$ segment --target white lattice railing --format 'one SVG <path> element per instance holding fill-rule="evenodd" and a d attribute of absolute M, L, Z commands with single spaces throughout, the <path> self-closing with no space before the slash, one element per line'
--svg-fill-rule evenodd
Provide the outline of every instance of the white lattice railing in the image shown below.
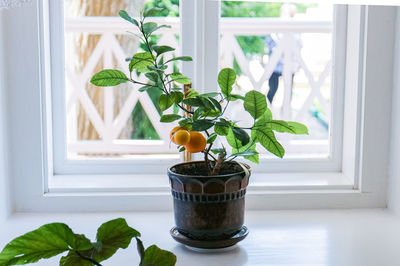
<path fill-rule="evenodd" d="M 165 153 L 176 152 L 176 148 L 170 145 L 169 136 L 171 125 L 158 122 L 160 117 L 148 94 L 142 93 L 133 88 L 118 114 L 114 114 L 115 107 L 114 88 L 104 88 L 104 114 L 103 119 L 89 97 L 85 88 L 94 72 L 95 67 L 101 62 L 104 69 L 117 67 L 128 74 L 128 68 L 125 58 L 130 56 L 125 54 L 116 36 L 135 30 L 132 26 L 118 18 L 108 17 L 89 17 L 66 20 L 65 27 L 66 33 L 101 34 L 100 40 L 90 56 L 81 73 L 74 73 L 67 59 L 66 71 L 67 85 L 68 151 L 72 153 L 115 153 L 119 154 L 136 153 Z M 279 59 L 283 56 L 283 78 L 284 98 L 281 110 L 273 110 L 276 117 L 286 119 L 302 120 L 316 97 L 329 118 L 330 106 L 326 99 L 321 95 L 321 87 L 332 69 L 329 59 L 323 70 L 316 79 L 302 57 L 300 49 L 293 35 L 304 33 L 329 33 L 333 30 L 331 23 L 324 21 L 285 21 L 280 19 L 222 18 L 221 23 L 221 61 L 223 67 L 232 67 L 235 58 L 243 73 L 248 79 L 254 89 L 261 90 L 262 86 L 270 77 Z M 252 36 L 257 35 L 264 36 L 272 33 L 281 33 L 281 38 L 264 68 L 261 77 L 256 77 L 249 68 L 249 63 L 235 37 L 239 35 Z M 132 110 L 139 100 L 142 106 L 161 140 L 120 140 L 118 137 L 130 118 Z M 295 58 L 306 77 L 311 91 L 299 110 L 293 115 L 291 100 L 292 83 L 291 58 Z M 102 140 L 81 141 L 77 139 L 77 105 L 79 101 L 90 121 Z M 158 43 L 178 47 L 176 36 L 179 32 L 179 20 L 171 18 L 153 18 L 155 22 L 171 25 L 171 29 L 162 29 L 158 32 L 161 36 Z M 308 145 L 309 151 L 327 151 L 327 142 L 320 145 L 315 141 L 316 145 Z M 231 105 L 230 110 L 240 117 L 242 105 Z M 113 58 L 118 62 L 115 66 Z"/>

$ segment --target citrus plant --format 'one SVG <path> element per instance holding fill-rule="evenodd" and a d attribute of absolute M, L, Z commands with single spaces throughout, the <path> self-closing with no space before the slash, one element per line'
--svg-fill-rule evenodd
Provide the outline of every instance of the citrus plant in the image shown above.
<path fill-rule="evenodd" d="M 139 237 L 141 236 L 139 232 L 129 226 L 123 217 L 106 222 L 97 229 L 96 242 L 92 242 L 82 234 L 75 234 L 65 223 L 52 223 L 44 225 L 37 229 L 16 238 L 6 245 L 0 254 L 0 266 L 17 265 L 21 265 L 38 262 L 39 260 L 50 258 L 63 253 L 68 252 L 65 256 L 61 257 L 59 265 L 62 266 L 101 266 L 100 262 L 108 259 L 115 254 L 118 249 L 125 249 L 130 245 L 132 238 L 136 239 L 138 251 L 141 259 L 139 266 L 152 266 L 156 265 L 171 266 L 175 265 L 176 261 L 176 257 L 173 253 L 160 249 L 155 244 L 145 249 L 142 242 Z"/>
<path fill-rule="evenodd" d="M 182 91 L 181 84 L 191 84 L 190 79 L 179 72 L 167 73 L 168 65 L 178 61 L 192 61 L 192 57 L 186 56 L 175 57 L 165 61 L 165 53 L 172 52 L 176 49 L 167 45 L 150 44 L 150 38 L 155 31 L 161 28 L 168 28 L 169 26 L 146 21 L 147 18 L 155 15 L 163 9 L 154 7 L 145 10 L 141 13 L 139 21 L 132 17 L 125 11 L 121 10 L 119 13 L 120 17 L 136 26 L 140 32 L 138 36 L 146 47 L 146 51 L 137 53 L 126 59 L 129 63 L 129 75 L 115 69 L 105 69 L 94 75 L 91 80 L 92 84 L 104 87 L 117 85 L 129 82 L 140 86 L 139 91 L 143 92 L 151 88 L 162 92 L 159 99 L 159 107 L 163 112 L 175 105 L 184 113 L 180 114 L 162 114 L 160 121 L 164 123 L 176 123 L 177 125 L 171 132 L 171 141 L 176 144 L 180 152 L 186 150 L 191 153 L 202 152 L 209 176 L 218 174 L 224 162 L 231 161 L 239 156 L 259 164 L 259 154 L 257 150 L 257 143 L 273 154 L 281 158 L 285 155 L 285 150 L 276 138 L 275 132 L 284 132 L 294 134 L 309 134 L 306 126 L 300 123 L 273 119 L 271 111 L 268 107 L 265 95 L 255 90 L 248 91 L 244 96 L 232 93 L 233 87 L 236 81 L 236 72 L 230 68 L 225 68 L 220 71 L 218 77 L 219 91 L 201 94 L 192 88 L 186 96 Z M 244 127 L 237 122 L 226 116 L 227 108 L 232 101 L 242 101 L 244 108 L 252 117 L 252 125 Z M 218 138 L 225 138 L 232 149 L 230 155 L 223 145 L 216 146 Z M 141 82 L 132 78 L 133 71 L 144 74 L 148 81 Z"/>

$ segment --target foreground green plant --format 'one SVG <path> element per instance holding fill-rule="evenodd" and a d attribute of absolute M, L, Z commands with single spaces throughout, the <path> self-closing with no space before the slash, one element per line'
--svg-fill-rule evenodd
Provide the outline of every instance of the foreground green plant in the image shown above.
<path fill-rule="evenodd" d="M 179 84 L 191 84 L 190 79 L 179 72 L 167 73 L 168 65 L 178 61 L 192 61 L 192 57 L 184 56 L 176 57 L 169 60 L 163 59 L 166 53 L 173 52 L 175 48 L 163 45 L 150 45 L 150 38 L 155 31 L 161 28 L 168 28 L 168 25 L 158 25 L 154 22 L 146 22 L 146 18 L 154 15 L 162 10 L 158 8 L 150 8 L 141 13 L 140 20 L 130 17 L 126 11 L 120 10 L 119 16 L 139 28 L 140 35 L 136 35 L 144 44 L 146 51 L 137 53 L 126 59 L 129 63 L 129 77 L 119 70 L 109 69 L 104 70 L 94 75 L 91 80 L 92 84 L 104 87 L 118 85 L 122 83 L 130 82 L 140 86 L 139 91 L 143 92 L 153 87 L 162 93 L 159 99 L 159 106 L 162 111 L 166 111 L 173 106 L 178 107 L 185 113 L 189 114 L 189 118 L 179 114 L 162 114 L 160 121 L 164 123 L 177 123 L 180 127 L 174 129 L 171 136 L 171 140 L 178 145 L 179 151 L 204 152 L 204 158 L 209 175 L 217 174 L 225 162 L 234 160 L 239 156 L 259 164 L 259 155 L 256 145 L 258 143 L 271 153 L 281 158 L 285 155 L 285 150 L 275 137 L 275 132 L 284 132 L 292 134 L 309 134 L 306 126 L 300 123 L 273 119 L 271 111 L 267 105 L 266 96 L 255 90 L 250 91 L 243 96 L 231 93 L 236 80 L 236 72 L 230 68 L 225 68 L 220 71 L 218 77 L 219 91 L 201 94 L 192 88 L 186 96 L 182 91 Z M 245 126 L 240 126 L 239 121 L 235 121 L 226 117 L 226 111 L 229 104 L 234 101 L 243 101 L 244 108 L 252 117 L 251 125 Z M 195 143 L 186 137 L 184 142 L 174 140 L 174 134 L 180 129 L 190 132 L 204 132 L 207 137 L 203 139 L 196 133 Z M 218 138 L 225 138 L 233 150 L 230 154 L 223 145 L 213 147 Z M 131 74 L 135 71 L 144 74 L 149 81 L 145 83 L 133 79 Z"/>
<path fill-rule="evenodd" d="M 66 252 L 69 252 L 60 259 L 60 266 L 82 266 L 103 265 L 99 263 L 108 259 L 115 254 L 118 249 L 126 249 L 130 244 L 133 237 L 137 242 L 137 249 L 141 259 L 140 266 L 173 266 L 176 262 L 176 257 L 173 253 L 160 249 L 155 244 L 145 249 L 142 242 L 139 238 L 141 236 L 139 232 L 128 226 L 127 222 L 122 217 L 105 223 L 100 226 L 97 231 L 96 242 L 92 242 L 82 234 L 75 234 L 65 223 L 52 223 L 44 225 L 35 230 L 16 238 L 6 245 L 0 254 L 0 266 L 17 265 L 22 265 L 36 262 L 42 259 L 47 259 Z"/>

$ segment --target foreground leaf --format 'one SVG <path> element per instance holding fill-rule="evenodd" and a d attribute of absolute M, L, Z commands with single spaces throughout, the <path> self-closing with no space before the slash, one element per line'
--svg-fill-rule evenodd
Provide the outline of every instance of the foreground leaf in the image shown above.
<path fill-rule="evenodd" d="M 100 262 L 105 260 L 111 257 L 120 248 L 124 249 L 128 247 L 133 237 L 139 237 L 141 234 L 134 229 L 128 226 L 124 218 L 119 218 L 107 222 L 101 225 L 98 229 L 96 238 L 97 242 L 92 244 L 92 248 L 89 250 L 79 251 L 79 255 L 75 250 L 70 251 L 67 255 L 61 258 L 60 262 L 60 266 L 71 266 L 80 265 L 86 266 L 93 265 L 92 263 L 82 258 L 81 256 L 95 260 L 96 262 Z"/>
<path fill-rule="evenodd" d="M 232 156 L 242 156 L 246 159 L 258 164 L 259 162 L 259 154 L 256 150 L 256 145 L 254 142 L 250 142 L 252 143 L 249 143 L 245 146 L 241 147 L 238 149 L 233 148 L 232 151 Z"/>
<path fill-rule="evenodd" d="M 197 131 L 204 131 L 210 128 L 214 125 L 214 121 L 212 120 L 204 119 L 200 119 L 202 120 L 195 120 L 192 125 L 192 130 Z"/>
<path fill-rule="evenodd" d="M 125 82 L 129 81 L 128 77 L 122 72 L 118 70 L 110 69 L 106 69 L 97 73 L 91 78 L 90 82 L 94 85 L 98 86 L 103 87 L 115 86 Z"/>
<path fill-rule="evenodd" d="M 174 266 L 176 263 L 176 256 L 172 253 L 168 251 L 160 249 L 156 245 L 152 245 L 145 250 L 143 258 L 140 264 L 140 266 L 156 266 L 160 265 L 165 266 Z"/>
<path fill-rule="evenodd" d="M 90 241 L 85 236 L 74 234 L 68 226 L 62 223 L 50 223 L 14 239 L 8 244 L 6 246 L 0 254 L 0 265 L 18 265 L 30 263 L 34 263 L 40 260 L 52 257 L 69 250 L 69 249 L 86 250 L 92 248 Z"/>

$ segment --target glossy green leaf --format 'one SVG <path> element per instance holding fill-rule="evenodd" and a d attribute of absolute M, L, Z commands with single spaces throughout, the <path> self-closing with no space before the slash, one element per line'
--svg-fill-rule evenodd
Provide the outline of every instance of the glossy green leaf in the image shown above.
<path fill-rule="evenodd" d="M 152 8 L 145 9 L 143 13 L 143 16 L 146 17 L 151 17 L 156 15 L 163 10 L 164 10 L 164 8 L 154 7 L 150 7 Z"/>
<path fill-rule="evenodd" d="M 210 135 L 207 139 L 207 143 L 209 144 L 214 142 L 216 139 L 218 135 L 215 133 L 214 133 L 210 134 Z"/>
<path fill-rule="evenodd" d="M 170 266 L 174 266 L 176 263 L 176 256 L 172 253 L 168 251 L 160 249 L 156 245 L 152 245 L 145 250 L 143 258 L 141 261 L 140 266 Z"/>
<path fill-rule="evenodd" d="M 188 98 L 183 100 L 183 103 L 187 105 L 196 107 L 203 106 L 203 105 L 202 101 L 198 98 L 197 97 L 195 98 Z"/>
<path fill-rule="evenodd" d="M 97 241 L 101 243 L 102 247 L 100 252 L 96 252 L 93 257 L 97 261 L 102 261 L 107 259 L 113 255 L 119 248 L 126 249 L 129 245 L 133 237 L 140 237 L 140 233 L 134 229 L 128 226 L 126 220 L 122 218 L 118 218 L 104 223 L 98 228 L 96 237 Z"/>
<path fill-rule="evenodd" d="M 270 129 L 266 128 L 261 128 L 257 127 L 252 129 L 252 136 L 251 136 L 254 141 L 257 142 L 261 143 L 262 146 L 270 152 L 281 158 L 283 158 L 285 151 L 282 146 L 276 139 L 274 132 Z"/>
<path fill-rule="evenodd" d="M 209 93 L 204 93 L 199 96 L 208 97 L 212 97 L 212 98 L 217 96 L 221 94 L 215 92 L 211 92 Z"/>
<path fill-rule="evenodd" d="M 94 85 L 98 86 L 103 87 L 115 86 L 125 82 L 129 81 L 129 78 L 122 72 L 118 70 L 110 69 L 106 69 L 97 73 L 91 78 L 90 82 Z"/>
<path fill-rule="evenodd" d="M 175 57 L 165 62 L 165 64 L 173 61 L 193 61 L 193 59 L 189 56 L 178 56 L 180 57 Z"/>
<path fill-rule="evenodd" d="M 309 134 L 308 129 L 304 124 L 296 122 L 290 121 L 286 121 L 286 122 L 291 128 L 295 133 L 293 134 L 304 134 L 308 135 Z"/>
<path fill-rule="evenodd" d="M 197 131 L 203 131 L 207 130 L 213 126 L 215 121 L 206 119 L 200 119 L 202 120 L 197 120 L 193 121 L 192 128 L 192 130 Z"/>
<path fill-rule="evenodd" d="M 50 224 L 46 224 L 35 230 L 16 238 L 6 245 L 0 254 L 0 265 L 19 265 L 23 264 L 34 263 L 40 260 L 52 257 L 69 250 L 69 249 L 84 250 L 92 248 L 90 241 L 85 236 L 74 234 L 68 226 L 62 223 L 52 223 Z"/>
<path fill-rule="evenodd" d="M 241 100 L 245 100 L 245 97 L 237 94 L 230 94 L 228 98 L 230 102 L 231 101 L 235 101 L 241 99 Z"/>
<path fill-rule="evenodd" d="M 148 23 L 144 23 L 142 27 L 143 31 L 145 35 L 149 35 L 156 30 L 158 26 L 157 23 L 153 22 L 146 22 Z"/>
<path fill-rule="evenodd" d="M 238 149 L 242 147 L 243 145 L 240 139 L 237 138 L 233 132 L 232 128 L 229 128 L 228 130 L 228 134 L 226 136 L 227 141 L 229 145 L 233 148 Z"/>
<path fill-rule="evenodd" d="M 137 26 L 139 26 L 139 25 L 138 21 L 130 16 L 129 15 L 125 10 L 120 10 L 119 12 L 119 16 L 129 22 Z"/>
<path fill-rule="evenodd" d="M 242 156 L 246 159 L 258 164 L 259 162 L 259 155 L 257 151 L 256 150 L 256 144 L 253 142 L 248 143 L 248 144 L 237 149 L 235 148 L 232 149 L 232 156 Z"/>
<path fill-rule="evenodd" d="M 180 73 L 174 73 L 170 74 L 171 79 L 178 83 L 183 84 L 190 84 L 191 82 L 189 78 L 185 76 Z"/>
<path fill-rule="evenodd" d="M 250 140 L 250 138 L 248 134 L 245 130 L 242 129 L 237 127 L 232 127 L 232 132 L 233 132 L 235 137 L 240 140 L 243 146 L 244 146 L 248 144 Z"/>
<path fill-rule="evenodd" d="M 268 108 L 267 108 L 263 115 L 259 117 L 260 118 L 256 121 L 255 126 L 259 127 L 263 127 L 267 125 L 272 119 L 272 113 L 270 109 Z"/>
<path fill-rule="evenodd" d="M 267 104 L 265 95 L 255 90 L 253 90 L 245 94 L 244 106 L 245 110 L 249 112 L 254 119 L 256 119 L 263 115 L 267 109 Z"/>
<path fill-rule="evenodd" d="M 183 100 L 184 96 L 182 92 L 176 91 L 172 91 L 171 90 L 170 95 L 174 103 L 179 103 Z"/>
<path fill-rule="evenodd" d="M 219 72 L 218 79 L 218 83 L 224 96 L 227 97 L 229 96 L 232 90 L 232 87 L 236 80 L 236 74 L 234 70 L 230 68 L 224 68 Z"/>
<path fill-rule="evenodd" d="M 160 94 L 159 102 L 159 106 L 162 111 L 164 111 L 168 109 L 170 107 L 171 107 L 174 102 L 173 101 L 168 95 L 162 94 L 161 96 Z"/>
<path fill-rule="evenodd" d="M 225 136 L 228 135 L 229 129 L 229 127 L 220 122 L 217 122 L 214 127 L 214 129 L 215 133 L 221 136 Z"/>
<path fill-rule="evenodd" d="M 158 56 L 166 52 L 174 51 L 175 49 L 175 48 L 168 46 L 163 45 L 161 46 L 154 46 L 152 47 L 153 49 L 157 54 L 157 56 Z"/>
<path fill-rule="evenodd" d="M 160 122 L 166 123 L 171 122 L 172 122 L 181 118 L 181 116 L 176 114 L 166 114 L 168 115 L 164 115 L 160 118 Z"/>
<path fill-rule="evenodd" d="M 149 52 L 142 52 L 140 53 L 136 53 L 132 58 L 130 62 L 129 67 L 130 72 L 131 72 L 135 69 L 136 69 L 141 72 L 145 72 L 148 71 L 148 66 L 149 66 L 153 65 L 154 61 L 154 59 L 153 55 Z"/>

